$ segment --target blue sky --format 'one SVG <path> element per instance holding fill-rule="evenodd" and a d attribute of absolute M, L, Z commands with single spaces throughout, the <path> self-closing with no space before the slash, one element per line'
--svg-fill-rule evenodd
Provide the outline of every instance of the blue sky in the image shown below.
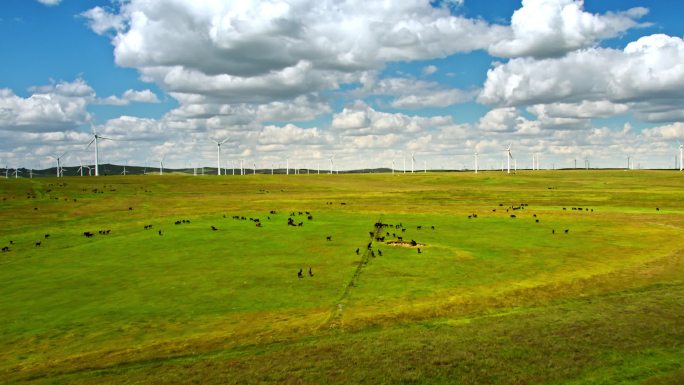
<path fill-rule="evenodd" d="M 116 141 L 104 142 L 101 157 L 104 162 L 139 164 L 166 156 L 168 166 L 215 165 L 215 147 L 208 138 L 230 138 L 224 148 L 224 167 L 245 158 L 263 168 L 283 164 L 286 156 L 298 167 L 314 167 L 334 154 L 340 168 L 385 167 L 414 153 L 417 163 L 433 168 L 471 168 L 475 151 L 479 153 L 485 168 L 498 168 L 509 143 L 519 167 L 531 167 L 532 154 L 541 154 L 542 168 L 567 167 L 576 159 L 591 158 L 595 166 L 624 167 L 628 154 L 641 167 L 673 167 L 679 141 L 684 141 L 684 28 L 678 18 L 684 14 L 684 2 L 646 1 L 537 0 L 485 2 L 472 0 L 385 2 L 389 6 L 358 1 L 334 2 L 298 0 L 202 3 L 191 1 L 4 0 L 0 5 L 0 91 L 0 162 L 11 167 L 51 167 L 50 155 L 68 151 L 67 164 L 94 163 L 92 150 L 85 150 L 92 128 Z"/>

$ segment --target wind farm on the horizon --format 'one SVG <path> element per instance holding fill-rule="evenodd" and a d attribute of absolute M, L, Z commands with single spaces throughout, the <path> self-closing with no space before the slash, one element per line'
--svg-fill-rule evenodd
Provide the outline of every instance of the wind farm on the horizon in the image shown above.
<path fill-rule="evenodd" d="M 147 163 L 143 166 L 131 164 L 127 161 L 121 163 L 111 162 L 101 165 L 98 141 L 114 139 L 98 135 L 93 129 L 93 139 L 86 145 L 86 149 L 93 147 L 95 163 L 85 165 L 82 157 L 77 157 L 79 166 L 63 164 L 69 151 L 49 156 L 56 162 L 56 167 L 39 168 L 17 167 L 11 168 L 6 163 L 4 176 L 9 179 L 10 173 L 17 179 L 21 173 L 26 177 L 45 177 L 53 174 L 59 177 L 69 176 L 132 175 L 140 175 L 172 173 L 184 173 L 196 175 L 223 175 L 286 174 L 321 174 L 320 159 L 311 158 L 303 162 L 303 167 L 290 168 L 290 155 L 284 158 L 284 164 L 271 162 L 269 167 L 257 167 L 257 157 L 253 158 L 251 169 L 244 166 L 245 159 L 241 157 L 232 161 L 226 161 L 225 167 L 221 167 L 221 146 L 230 139 L 219 140 L 208 138 L 217 146 L 216 159 L 216 167 L 204 166 L 196 159 L 195 166 L 175 168 L 164 167 L 165 153 L 152 161 L 158 164 L 158 172 L 152 173 Z M 531 152 L 531 163 L 526 167 L 518 168 L 517 158 L 513 156 L 512 149 L 513 144 L 509 144 L 503 151 L 500 169 L 495 166 L 498 153 L 474 151 L 472 164 L 461 163 L 460 167 L 451 167 L 429 168 L 427 159 L 423 160 L 423 170 L 416 170 L 416 151 L 401 153 L 403 169 L 396 168 L 396 156 L 391 158 L 387 165 L 369 165 L 361 167 L 340 168 L 339 164 L 335 165 L 335 153 L 328 157 L 329 167 L 328 174 L 349 173 L 407 173 L 444 171 L 465 172 L 501 171 L 509 174 L 521 171 L 599 169 L 619 169 L 623 167 L 609 167 L 591 166 L 589 157 L 583 158 L 583 166 L 578 168 L 576 157 L 564 165 L 558 164 L 542 165 L 540 152 Z M 678 143 L 678 151 L 675 155 L 674 170 L 684 170 L 681 160 L 684 155 L 684 145 Z M 639 164 L 635 165 L 633 156 L 626 155 L 626 170 L 644 169 Z M 483 168 L 481 162 L 483 158 L 489 160 L 489 166 Z M 410 168 L 407 169 L 407 156 L 410 161 Z M 461 158 L 467 158 L 467 155 L 457 155 Z M 99 171 L 102 165 L 104 173 Z M 666 170 L 671 168 L 654 168 Z"/>

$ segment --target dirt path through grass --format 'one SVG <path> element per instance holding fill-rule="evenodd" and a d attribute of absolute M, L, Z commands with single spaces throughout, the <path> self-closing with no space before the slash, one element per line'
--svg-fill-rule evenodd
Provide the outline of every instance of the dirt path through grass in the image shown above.
<path fill-rule="evenodd" d="M 362 271 L 363 267 L 367 265 L 372 255 L 374 255 L 373 246 L 373 241 L 381 235 L 383 228 L 382 223 L 383 217 L 382 214 L 375 224 L 375 231 L 372 235 L 369 243 L 363 253 L 362 257 L 357 266 L 352 276 L 341 295 L 334 303 L 330 312 L 330 316 L 322 326 L 321 329 L 332 329 L 337 328 L 342 325 L 340 324 L 346 300 L 351 290 L 356 284 Z"/>

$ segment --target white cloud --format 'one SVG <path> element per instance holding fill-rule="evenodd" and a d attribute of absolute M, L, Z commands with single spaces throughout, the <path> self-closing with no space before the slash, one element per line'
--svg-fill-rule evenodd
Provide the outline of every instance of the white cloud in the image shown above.
<path fill-rule="evenodd" d="M 456 89 L 443 89 L 431 91 L 427 89 L 422 92 L 418 92 L 414 94 L 403 95 L 392 101 L 391 105 L 396 108 L 415 109 L 430 107 L 445 107 L 465 102 L 474 99 L 476 93 L 472 92 L 467 92 Z"/>
<path fill-rule="evenodd" d="M 644 8 L 635 8 L 619 13 L 609 13 L 602 15 L 593 14 L 583 11 L 583 0 L 523 0 L 521 8 L 515 11 L 511 19 L 511 36 L 496 42 L 488 48 L 491 55 L 503 57 L 514 57 L 529 56 L 539 58 L 561 56 L 569 52 L 594 46 L 600 40 L 617 36 L 629 29 L 638 26 L 636 19 L 645 15 L 649 11 Z"/>
<path fill-rule="evenodd" d="M 667 112 L 680 110 L 684 99 L 681 90 L 684 86 L 684 42 L 681 38 L 658 34 L 643 37 L 627 45 L 624 50 L 596 48 L 573 52 L 562 58 L 536 60 L 529 58 L 512 59 L 507 64 L 500 64 L 488 71 L 487 79 L 478 100 L 483 103 L 500 106 L 515 106 L 556 103 L 585 104 L 584 111 L 576 110 L 580 116 L 592 109 L 597 109 L 598 116 L 605 116 L 608 109 L 615 107 L 615 113 L 624 112 L 624 108 L 612 106 L 627 105 L 638 113 L 641 109 L 646 114 L 655 110 L 658 115 L 653 118 L 667 116 Z"/>
<path fill-rule="evenodd" d="M 264 127 L 258 138 L 259 145 L 274 145 L 305 144 L 309 145 L 320 144 L 327 144 L 331 143 L 333 139 L 331 135 L 323 133 L 317 128 L 302 128 L 292 124 L 288 124 L 284 126 L 269 125 Z"/>
<path fill-rule="evenodd" d="M 676 141 L 684 141 L 684 123 L 680 122 L 675 123 L 671 124 L 652 128 L 643 130 L 643 135 L 648 138 L 659 139 L 671 140 Z"/>
<path fill-rule="evenodd" d="M 88 20 L 88 25 L 94 32 L 101 35 L 110 30 L 117 31 L 121 31 L 124 27 L 124 20 L 123 16 L 107 12 L 104 8 L 98 6 L 79 14 Z"/>
<path fill-rule="evenodd" d="M 77 79 L 73 82 L 61 82 L 47 86 L 31 88 L 32 95 L 26 98 L 18 96 L 8 89 L 0 89 L 0 129 L 9 130 L 19 130 L 31 132 L 41 132 L 59 130 L 67 128 L 73 128 L 89 120 L 90 116 L 86 110 L 87 105 L 95 98 L 94 90 L 81 79 Z"/>
<path fill-rule="evenodd" d="M 395 98 L 391 103 L 392 107 L 400 109 L 416 109 L 432 107 L 445 107 L 473 100 L 476 96 L 479 90 L 473 90 L 467 91 L 454 88 L 447 88 L 435 82 L 413 79 L 415 78 L 386 78 L 378 80 L 375 74 L 368 73 L 363 76 L 361 88 L 350 92 L 350 95 L 357 97 L 363 97 L 371 95 L 385 95 L 394 96 Z"/>
<path fill-rule="evenodd" d="M 381 68 L 386 62 L 430 59 L 487 47 L 506 33 L 506 27 L 492 26 L 485 22 L 452 15 L 448 9 L 432 7 L 429 2 L 416 0 L 387 2 L 337 1 L 281 1 L 241 3 L 233 2 L 199 2 L 188 0 L 178 0 L 171 3 L 161 0 L 132 0 L 121 4 L 114 13 L 95 8 L 82 15 L 89 19 L 94 32 L 102 33 L 109 29 L 116 33 L 112 40 L 117 65 L 138 69 L 145 80 L 154 81 L 168 91 L 206 95 L 232 102 L 262 103 L 290 98 L 320 90 L 337 89 L 340 84 L 358 81 L 362 71 Z"/>
<path fill-rule="evenodd" d="M 514 131 L 519 117 L 517 110 L 513 107 L 508 107 L 506 108 L 499 108 L 488 111 L 480 120 L 478 126 L 481 130 L 488 131 L 497 131 L 499 132 Z"/>
<path fill-rule="evenodd" d="M 131 102 L 148 103 L 159 103 L 160 101 L 155 93 L 148 89 L 140 91 L 130 89 L 125 91 L 122 97 L 112 96 L 99 100 L 99 104 L 113 105 L 117 105 L 121 106 L 130 104 Z"/>
<path fill-rule="evenodd" d="M 123 97 L 126 100 L 134 102 L 149 103 L 159 103 L 159 99 L 158 99 L 157 95 L 148 89 L 140 91 L 130 89 L 124 92 Z"/>
<path fill-rule="evenodd" d="M 428 76 L 426 75 L 431 75 L 437 72 L 438 70 L 438 68 L 434 65 L 427 65 L 429 66 L 425 66 L 422 70 L 422 74 Z"/>
<path fill-rule="evenodd" d="M 526 108 L 529 112 L 534 114 L 539 117 L 542 116 L 556 118 L 574 118 L 587 119 L 599 117 L 608 117 L 627 112 L 630 108 L 625 104 L 617 103 L 612 103 L 608 101 L 583 101 L 579 103 L 559 103 L 539 104 Z"/>
<path fill-rule="evenodd" d="M 63 0 L 36 0 L 40 3 L 47 6 L 54 6 L 59 5 L 59 3 Z"/>

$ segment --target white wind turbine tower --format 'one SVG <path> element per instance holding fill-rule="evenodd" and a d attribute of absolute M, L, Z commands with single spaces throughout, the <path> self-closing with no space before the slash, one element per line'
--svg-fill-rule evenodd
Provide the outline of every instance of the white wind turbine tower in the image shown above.
<path fill-rule="evenodd" d="M 159 161 L 159 175 L 163 175 L 163 160 L 165 159 L 165 155 L 163 155 L 161 159 Z M 96 175 L 97 173 L 97 167 L 96 169 Z"/>
<path fill-rule="evenodd" d="M 406 155 L 404 154 L 402 154 L 403 158 L 403 172 L 405 175 L 406 171 Z"/>
<path fill-rule="evenodd" d="M 415 154 L 415 152 L 412 152 L 411 155 L 411 173 L 414 173 Z"/>
<path fill-rule="evenodd" d="M 86 148 L 86 149 L 90 147 L 90 146 L 94 141 L 95 145 L 95 176 L 99 176 L 99 171 L 98 167 L 99 161 L 99 152 L 98 141 L 99 139 L 108 140 L 113 140 L 110 138 L 103 137 L 97 134 L 96 130 L 92 127 L 91 127 L 93 134 L 93 138 L 89 143 Z"/>
<path fill-rule="evenodd" d="M 392 175 L 396 174 L 395 173 L 395 160 L 393 157 L 392 162 Z"/>
<path fill-rule="evenodd" d="M 257 169 L 255 161 L 253 161 L 253 175 L 256 175 L 256 167 Z"/>
<path fill-rule="evenodd" d="M 475 155 L 475 172 L 477 175 L 478 171 L 478 159 L 479 161 L 478 157 L 478 153 L 476 150 Z"/>
<path fill-rule="evenodd" d="M 679 171 L 683 171 L 683 164 L 684 146 L 679 141 L 679 150 L 680 154 L 679 159 Z"/>
<path fill-rule="evenodd" d="M 286 157 L 286 175 L 289 175 L 289 157 Z"/>
<path fill-rule="evenodd" d="M 510 160 L 513 158 L 511 152 L 511 145 L 510 143 L 506 151 L 507 153 L 507 173 L 510 174 Z"/>
<path fill-rule="evenodd" d="M 230 138 L 225 138 L 225 139 L 221 141 L 215 140 L 217 139 L 210 138 L 210 140 L 217 144 L 217 175 L 221 176 L 221 165 L 220 161 L 221 151 L 221 145 L 225 143 Z"/>
<path fill-rule="evenodd" d="M 427 171 L 427 162 L 428 161 L 424 160 L 424 173 L 428 172 Z"/>
<path fill-rule="evenodd" d="M 333 172 L 334 158 L 335 154 L 332 154 L 329 159 L 330 163 L 330 174 L 333 174 Z"/>
<path fill-rule="evenodd" d="M 81 158 L 79 156 L 78 161 L 79 159 L 79 165 L 80 165 L 78 170 L 76 171 L 79 172 L 81 177 L 83 176 L 83 166 Z"/>
<path fill-rule="evenodd" d="M 68 153 L 66 152 L 65 152 L 58 156 L 49 156 L 51 157 L 57 161 L 57 169 L 56 171 L 57 177 L 63 177 L 63 173 L 61 167 L 61 159 Z"/>

